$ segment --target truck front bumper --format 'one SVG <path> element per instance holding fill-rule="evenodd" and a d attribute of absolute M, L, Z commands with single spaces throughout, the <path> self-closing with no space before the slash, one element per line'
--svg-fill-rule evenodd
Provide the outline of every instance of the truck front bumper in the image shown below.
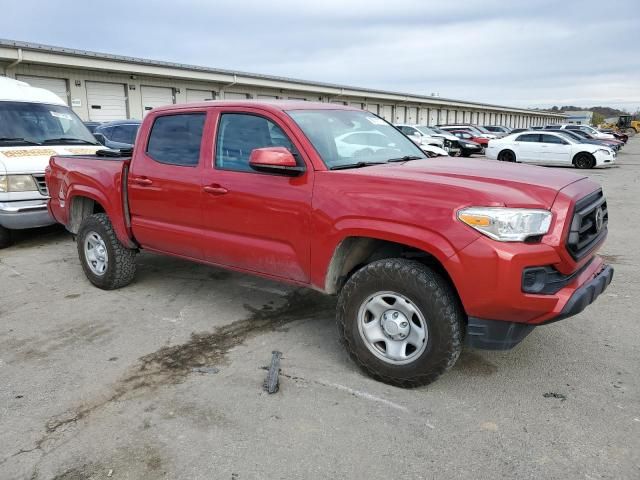
<path fill-rule="evenodd" d="M 41 200 L 30 200 L 6 202 L 0 202 L 0 226 L 10 229 L 23 229 L 47 226 L 56 222 L 51 216 L 47 208 L 47 199 Z"/>
<path fill-rule="evenodd" d="M 602 265 L 602 269 L 591 279 L 575 290 L 559 313 L 553 317 L 540 324 L 529 324 L 469 317 L 468 321 L 465 344 L 473 348 L 495 350 L 507 350 L 512 348 L 522 341 L 532 330 L 535 326 L 549 324 L 575 315 L 581 312 L 589 305 L 594 302 L 599 295 L 605 291 L 613 278 L 614 270 L 610 265 Z"/>

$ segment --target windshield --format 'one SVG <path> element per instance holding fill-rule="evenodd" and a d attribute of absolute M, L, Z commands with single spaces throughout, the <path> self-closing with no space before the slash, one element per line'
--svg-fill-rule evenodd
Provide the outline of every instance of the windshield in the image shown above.
<path fill-rule="evenodd" d="M 389 160 L 407 157 L 426 158 L 422 150 L 390 124 L 368 112 L 348 110 L 295 110 L 287 112 L 301 129 L 313 145 L 325 164 L 329 169 L 353 165 L 358 166 L 377 163 L 383 163 Z"/>
<path fill-rule="evenodd" d="M 563 137 L 568 141 L 573 144 L 577 143 L 581 143 L 579 141 L 570 134 L 567 132 L 555 132 L 557 133 Z"/>
<path fill-rule="evenodd" d="M 86 127 L 72 110 L 66 106 L 36 103 L 20 102 L 0 102 L 0 146 L 14 145 L 45 144 L 51 145 L 82 144 L 97 144 L 96 140 Z"/>
<path fill-rule="evenodd" d="M 415 128 L 425 135 L 430 136 L 431 136 L 437 133 L 436 132 L 430 128 L 425 126 L 416 126 Z"/>
<path fill-rule="evenodd" d="M 472 126 L 472 128 L 476 128 L 474 129 L 482 133 L 493 133 L 491 132 L 485 128 L 481 126 Z"/>

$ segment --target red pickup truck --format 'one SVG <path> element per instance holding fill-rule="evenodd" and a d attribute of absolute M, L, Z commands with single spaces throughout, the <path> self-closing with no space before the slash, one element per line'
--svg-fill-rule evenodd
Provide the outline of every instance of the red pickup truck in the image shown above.
<path fill-rule="evenodd" d="M 337 318 L 340 333 L 353 360 L 368 374 L 384 382 L 407 387 L 429 384 L 456 362 L 464 343 L 477 348 L 508 349 L 519 343 L 534 327 L 578 314 L 604 291 L 612 279 L 613 269 L 595 254 L 607 235 L 607 203 L 599 185 L 584 177 L 561 170 L 480 160 L 430 159 L 395 127 L 371 113 L 337 105 L 302 102 L 227 102 L 176 105 L 152 110 L 143 121 L 131 156 L 110 157 L 105 153 L 80 157 L 53 156 L 46 174 L 50 214 L 76 236 L 79 256 L 87 278 L 100 289 L 125 287 L 135 277 L 135 255 L 141 249 L 254 274 L 338 295 Z"/>

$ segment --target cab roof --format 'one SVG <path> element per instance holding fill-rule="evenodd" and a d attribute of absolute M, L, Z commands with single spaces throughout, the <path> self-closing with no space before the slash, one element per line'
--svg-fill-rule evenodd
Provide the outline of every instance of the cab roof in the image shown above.
<path fill-rule="evenodd" d="M 216 107 L 238 107 L 236 108 L 256 107 L 270 111 L 312 110 L 345 110 L 364 111 L 357 108 L 339 104 L 293 100 L 266 100 L 261 99 L 257 100 L 218 100 L 168 105 L 152 109 L 155 111 L 174 111 L 182 109 L 207 108 Z"/>
<path fill-rule="evenodd" d="M 27 83 L 6 77 L 0 77 L 0 101 L 9 101 L 52 104 L 66 106 L 66 103 L 51 91 L 45 89 L 33 87 Z"/>

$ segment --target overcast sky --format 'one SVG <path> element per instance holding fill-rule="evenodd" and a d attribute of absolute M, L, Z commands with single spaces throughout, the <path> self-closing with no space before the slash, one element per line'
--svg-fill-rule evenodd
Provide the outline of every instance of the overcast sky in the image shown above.
<path fill-rule="evenodd" d="M 355 1 L 344 0 L 224 1 L 191 0 L 169 1 L 103 0 L 99 2 L 62 0 L 3 0 L 1 37 L 66 47 L 237 70 L 428 95 L 435 92 L 444 97 L 526 107 L 548 107 L 555 104 L 604 105 L 636 110 L 640 108 L 640 3 L 636 0 L 581 1 L 429 0 L 377 0 Z"/>

